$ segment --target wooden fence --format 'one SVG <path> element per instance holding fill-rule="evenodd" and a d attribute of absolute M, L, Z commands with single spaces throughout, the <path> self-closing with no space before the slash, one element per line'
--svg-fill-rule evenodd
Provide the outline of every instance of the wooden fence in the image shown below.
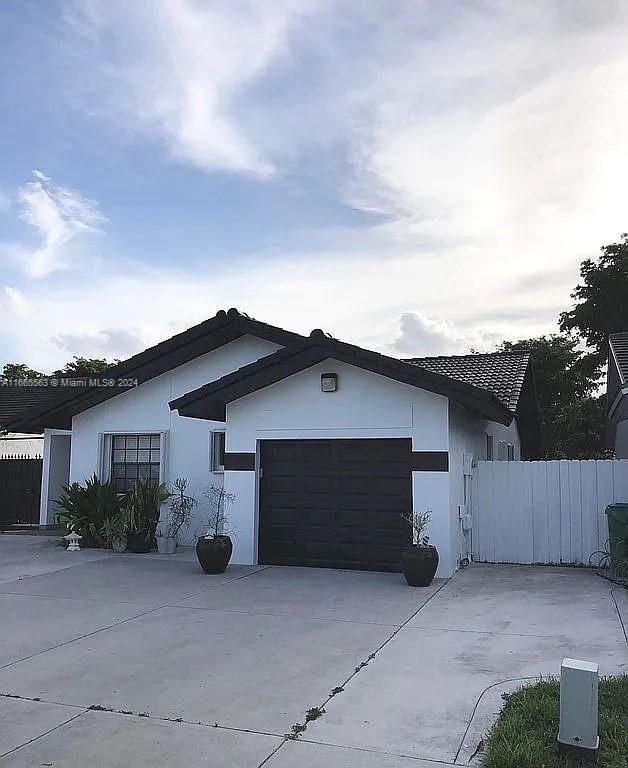
<path fill-rule="evenodd" d="M 563 461 L 534 461 L 530 462 L 480 461 L 474 469 L 472 489 L 472 551 L 475 560 L 484 562 L 566 564 L 587 564 L 592 553 L 605 549 L 608 533 L 605 507 L 612 502 L 628 502 L 628 460 L 567 460 Z"/>

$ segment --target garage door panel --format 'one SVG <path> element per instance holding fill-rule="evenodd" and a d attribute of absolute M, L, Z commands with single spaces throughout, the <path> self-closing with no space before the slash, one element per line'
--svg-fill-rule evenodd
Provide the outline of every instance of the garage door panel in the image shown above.
<path fill-rule="evenodd" d="M 375 477 L 372 482 L 372 491 L 380 496 L 384 496 L 396 498 L 405 497 L 402 481 L 399 477 Z"/>
<path fill-rule="evenodd" d="M 293 505 L 280 506 L 278 503 L 264 510 L 265 523 L 267 527 L 289 526 L 292 530 L 294 526 L 294 520 L 296 512 L 296 507 Z"/>
<path fill-rule="evenodd" d="M 304 493 L 320 494 L 324 494 L 328 495 L 332 493 L 334 488 L 334 478 L 328 475 L 306 475 L 296 481 L 301 489 Z"/>
<path fill-rule="evenodd" d="M 350 475 L 338 477 L 338 493 L 341 494 L 352 495 L 356 494 L 363 495 L 368 493 L 370 484 L 368 476 L 351 474 Z"/>
<path fill-rule="evenodd" d="M 294 474 L 274 474 L 269 480 L 270 487 L 273 493 L 296 493 L 299 489 L 298 477 Z"/>
<path fill-rule="evenodd" d="M 311 441 L 297 441 L 300 443 L 296 449 L 296 453 L 304 464 L 324 462 L 328 464 L 334 459 L 334 448 L 329 441 L 323 441 L 313 440 Z"/>
<path fill-rule="evenodd" d="M 412 487 L 410 462 L 411 440 L 384 439 L 340 440 L 305 440 L 263 441 L 261 454 L 263 472 L 260 489 L 260 517 L 259 558 L 261 563 L 399 571 L 401 549 L 410 541 L 409 528 L 400 515 L 411 510 Z M 276 473 L 281 475 L 279 481 L 275 482 Z"/>
<path fill-rule="evenodd" d="M 324 527 L 329 528 L 334 525 L 335 516 L 333 507 L 328 505 L 315 508 L 304 508 L 298 513 L 301 517 L 301 526 L 307 528 L 320 528 Z"/>

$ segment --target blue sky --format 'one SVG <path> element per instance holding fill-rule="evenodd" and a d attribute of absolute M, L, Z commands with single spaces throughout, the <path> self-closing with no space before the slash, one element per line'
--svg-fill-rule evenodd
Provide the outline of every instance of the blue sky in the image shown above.
<path fill-rule="evenodd" d="M 303 332 L 319 326 L 341 338 L 396 355 L 443 354 L 493 348 L 502 338 L 517 338 L 555 330 L 556 314 L 568 305 L 580 261 L 627 229 L 623 190 L 628 164 L 626 95 L 628 10 L 623 2 L 459 2 L 292 0 L 150 0 L 24 0 L 0 5 L 0 361 L 19 360 L 50 370 L 76 353 L 121 358 L 232 305 L 258 318 Z"/>

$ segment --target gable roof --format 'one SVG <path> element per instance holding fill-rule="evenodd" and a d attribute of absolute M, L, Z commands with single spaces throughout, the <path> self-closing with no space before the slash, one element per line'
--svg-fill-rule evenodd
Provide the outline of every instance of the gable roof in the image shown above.
<path fill-rule="evenodd" d="M 528 350 L 479 354 L 430 357 L 406 359 L 406 362 L 492 392 L 512 413 L 516 413 L 525 377 L 529 366 L 532 352 Z"/>
<path fill-rule="evenodd" d="M 98 375 L 99 379 L 137 378 L 140 384 L 246 335 L 251 335 L 285 346 L 304 338 L 298 334 L 255 320 L 231 307 L 228 311 L 221 310 L 213 317 L 125 360 Z M 70 430 L 72 417 L 127 390 L 115 387 L 90 387 L 67 390 L 59 401 L 43 403 L 9 420 L 6 426 L 12 430 L 26 432 L 41 431 L 41 426 Z"/>
<path fill-rule="evenodd" d="M 316 329 L 306 338 L 171 401 L 170 408 L 178 411 L 180 415 L 224 421 L 227 403 L 270 385 L 329 358 L 348 363 L 406 384 L 447 396 L 489 419 L 505 424 L 510 424 L 514 414 L 493 392 L 418 365 L 363 349 L 337 340 Z"/>
<path fill-rule="evenodd" d="M 48 386 L 27 386 L 0 384 L 0 432 L 8 431 L 4 425 L 19 421 L 26 413 L 64 400 L 68 395 L 67 391 Z M 34 431 L 43 433 L 43 427 L 37 427 Z M 10 431 L 19 431 L 14 429 Z"/>
<path fill-rule="evenodd" d="M 622 384 L 628 383 L 628 331 L 617 333 L 609 335 L 609 345 L 611 356 L 615 361 L 618 373 Z"/>

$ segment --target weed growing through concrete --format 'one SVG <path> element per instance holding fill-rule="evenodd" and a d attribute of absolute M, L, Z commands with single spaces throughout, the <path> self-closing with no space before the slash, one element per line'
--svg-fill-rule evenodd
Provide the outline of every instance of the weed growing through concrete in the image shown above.
<path fill-rule="evenodd" d="M 306 713 L 306 723 L 311 722 L 321 717 L 325 712 L 325 708 L 314 707 L 309 709 Z"/>
<path fill-rule="evenodd" d="M 325 712 L 325 708 L 316 706 L 307 710 L 305 719 L 305 723 L 296 723 L 293 725 L 289 734 L 285 734 L 285 738 L 294 740 L 298 738 L 306 729 L 309 723 L 321 717 Z"/>

